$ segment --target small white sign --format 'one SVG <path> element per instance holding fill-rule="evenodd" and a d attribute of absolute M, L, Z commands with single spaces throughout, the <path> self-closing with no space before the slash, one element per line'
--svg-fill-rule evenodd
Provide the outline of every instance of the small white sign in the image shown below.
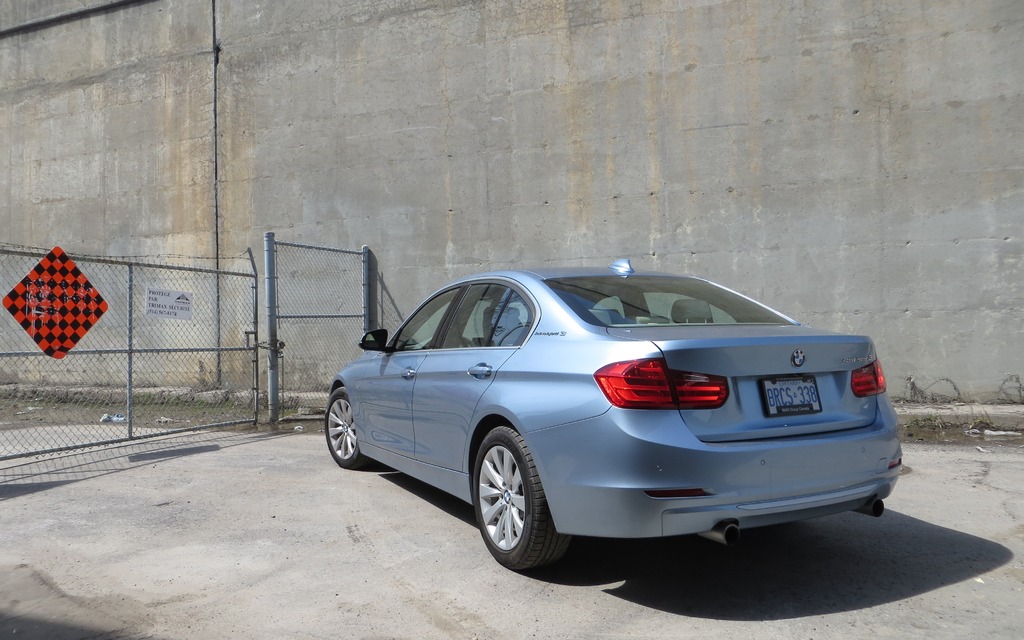
<path fill-rule="evenodd" d="M 147 287 L 146 300 L 146 315 L 179 320 L 192 320 L 192 305 L 193 293 L 187 292 L 151 288 Z"/>

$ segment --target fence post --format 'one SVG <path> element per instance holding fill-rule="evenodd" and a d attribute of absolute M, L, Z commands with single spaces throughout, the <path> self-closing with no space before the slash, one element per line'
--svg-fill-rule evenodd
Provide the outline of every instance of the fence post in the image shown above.
<path fill-rule="evenodd" d="M 364 333 L 368 332 L 373 329 L 371 320 L 372 312 L 372 300 L 370 276 L 371 275 L 370 262 L 371 257 L 368 245 L 363 245 L 361 249 L 362 271 L 363 299 L 363 329 Z"/>
<path fill-rule="evenodd" d="M 127 439 L 134 439 L 133 425 L 134 415 L 133 393 L 134 353 L 134 265 L 129 263 L 127 267 L 127 373 L 126 405 Z"/>
<path fill-rule="evenodd" d="M 277 278 L 275 236 L 274 232 L 265 232 L 264 240 L 267 310 L 268 342 L 269 346 L 268 367 L 268 398 L 269 420 L 273 423 L 278 422 L 280 413 L 279 349 L 278 332 Z"/>
<path fill-rule="evenodd" d="M 258 270 L 255 261 L 252 248 L 248 246 L 247 251 L 253 277 L 251 285 L 252 305 L 252 330 L 246 334 L 251 334 L 253 342 L 251 363 L 252 367 L 253 419 L 255 425 L 259 420 L 259 391 L 260 387 L 259 366 L 259 321 Z M 247 335 L 246 344 L 249 347 L 249 339 Z"/>

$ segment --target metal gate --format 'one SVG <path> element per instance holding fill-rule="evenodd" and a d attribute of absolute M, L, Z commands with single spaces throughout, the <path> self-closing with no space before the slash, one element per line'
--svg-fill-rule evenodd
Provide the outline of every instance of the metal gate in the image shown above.
<path fill-rule="evenodd" d="M 105 301 L 105 311 L 92 327 L 58 314 L 59 306 L 83 306 L 77 293 L 48 285 L 39 278 L 38 266 L 55 254 L 0 248 L 0 296 L 12 291 L 5 301 L 23 299 L 24 314 L 0 310 L 0 460 L 96 445 L 108 444 L 190 430 L 256 423 L 258 415 L 258 315 L 256 266 L 249 252 L 249 272 L 138 263 L 111 259 L 70 256 L 82 279 Z M 40 348 L 51 344 L 39 337 L 42 317 L 61 319 L 54 331 L 77 332 L 77 343 L 64 355 L 50 356 Z"/>
<path fill-rule="evenodd" d="M 372 254 L 367 246 L 353 250 L 277 241 L 272 231 L 264 235 L 269 359 L 268 366 L 268 407 L 271 421 L 277 421 L 283 412 L 323 411 L 330 382 L 341 365 L 357 356 L 359 338 L 373 326 L 373 292 L 371 284 Z"/>

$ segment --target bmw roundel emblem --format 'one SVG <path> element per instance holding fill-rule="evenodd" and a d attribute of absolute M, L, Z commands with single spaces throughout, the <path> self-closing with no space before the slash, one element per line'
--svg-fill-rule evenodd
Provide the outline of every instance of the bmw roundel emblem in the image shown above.
<path fill-rule="evenodd" d="M 791 357 L 791 362 L 794 367 L 800 367 L 804 364 L 805 360 L 805 355 L 804 351 L 800 349 L 796 349 L 793 353 Z"/>

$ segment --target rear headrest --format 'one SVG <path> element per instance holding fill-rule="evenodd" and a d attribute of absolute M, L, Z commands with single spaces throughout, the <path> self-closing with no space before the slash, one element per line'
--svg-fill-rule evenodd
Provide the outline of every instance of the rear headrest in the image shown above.
<path fill-rule="evenodd" d="M 700 300 L 686 298 L 678 300 L 673 304 L 671 312 L 671 320 L 675 323 L 692 323 L 705 324 L 713 322 L 711 307 L 708 302 Z"/>

